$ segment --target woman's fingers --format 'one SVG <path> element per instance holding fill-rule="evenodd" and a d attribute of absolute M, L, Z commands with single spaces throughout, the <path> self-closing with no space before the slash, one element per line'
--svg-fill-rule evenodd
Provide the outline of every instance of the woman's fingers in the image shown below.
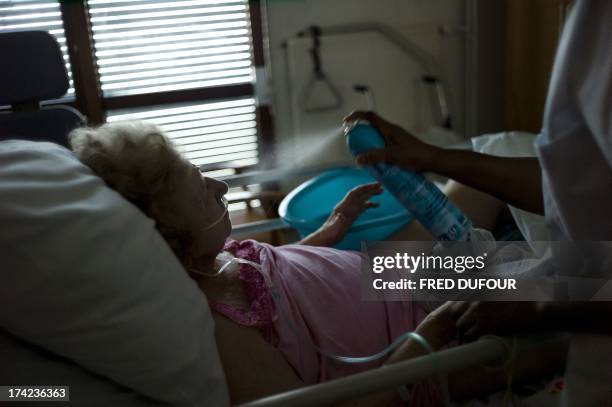
<path fill-rule="evenodd" d="M 354 220 L 365 210 L 369 208 L 373 208 L 378 206 L 378 204 L 369 200 L 370 198 L 383 192 L 383 188 L 381 184 L 377 182 L 371 182 L 373 183 L 364 184 L 354 188 L 346 194 L 344 198 L 336 207 L 334 211 L 336 213 L 343 213 L 350 219 Z"/>
<path fill-rule="evenodd" d="M 362 191 L 367 194 L 374 195 L 380 194 L 383 190 L 383 187 L 381 183 L 377 182 L 373 182 L 371 183 L 365 184 L 360 187 L 362 187 Z"/>
<path fill-rule="evenodd" d="M 383 189 L 382 185 L 376 182 L 365 184 L 355 187 L 346 195 L 354 199 L 365 200 L 372 196 L 382 193 Z"/>
<path fill-rule="evenodd" d="M 475 324 L 477 320 L 475 308 L 478 307 L 478 303 L 467 303 L 469 304 L 466 309 L 462 312 L 460 317 L 457 319 L 456 326 L 459 332 L 464 334 L 472 328 Z"/>
<path fill-rule="evenodd" d="M 363 184 L 353 188 L 353 190 L 359 190 L 366 189 L 364 190 L 371 189 L 375 189 L 382 186 L 381 185 L 380 182 L 376 181 L 374 181 L 369 183 Z"/>
<path fill-rule="evenodd" d="M 469 302 L 465 301 L 453 301 L 446 304 L 448 304 L 451 317 L 455 320 L 458 320 L 468 308 L 470 304 Z"/>

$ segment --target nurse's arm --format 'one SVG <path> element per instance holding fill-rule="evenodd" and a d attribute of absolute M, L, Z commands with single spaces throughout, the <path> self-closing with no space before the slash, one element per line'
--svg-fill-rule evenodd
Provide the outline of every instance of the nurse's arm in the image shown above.
<path fill-rule="evenodd" d="M 491 195 L 511 205 L 534 213 L 543 214 L 543 204 L 540 167 L 536 158 L 504 158 L 467 151 L 451 150 L 443 149 L 426 143 L 418 139 L 400 126 L 390 123 L 373 112 L 354 112 L 345 118 L 345 122 L 349 123 L 359 120 L 366 120 L 375 126 L 385 138 L 386 148 L 369 150 L 357 157 L 357 164 L 362 165 L 372 165 L 383 162 L 391 163 L 404 168 L 424 172 L 434 172 L 455 180 L 463 184 Z"/>
<path fill-rule="evenodd" d="M 468 151 L 437 149 L 434 157 L 428 170 L 440 174 L 491 195 L 515 207 L 539 214 L 544 214 L 541 174 L 541 168 L 537 158 L 525 157 L 517 158 L 499 157 Z"/>
<path fill-rule="evenodd" d="M 457 321 L 457 329 L 463 338 L 472 339 L 488 334 L 495 334 L 504 335 L 522 333 L 530 333 L 536 331 L 553 331 L 578 332 L 600 334 L 612 334 L 612 323 L 609 318 L 612 313 L 612 301 L 591 301 L 589 302 L 475 302 L 469 303 L 457 302 L 452 305 L 454 313 L 461 314 Z"/>

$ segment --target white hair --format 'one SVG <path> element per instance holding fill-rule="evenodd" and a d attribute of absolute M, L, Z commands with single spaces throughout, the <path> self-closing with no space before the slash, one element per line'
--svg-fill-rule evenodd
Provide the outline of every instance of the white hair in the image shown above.
<path fill-rule="evenodd" d="M 180 260 L 185 254 L 185 250 L 192 244 L 193 236 L 185 225 L 182 225 L 171 205 L 165 204 L 168 197 L 172 196 L 177 180 L 185 176 L 186 168 L 184 161 L 172 143 L 156 125 L 138 121 L 125 121 L 106 124 L 96 128 L 83 127 L 74 130 L 68 135 L 72 149 L 79 160 L 88 166 L 112 188 L 117 191 L 156 221 L 156 226 Z"/>

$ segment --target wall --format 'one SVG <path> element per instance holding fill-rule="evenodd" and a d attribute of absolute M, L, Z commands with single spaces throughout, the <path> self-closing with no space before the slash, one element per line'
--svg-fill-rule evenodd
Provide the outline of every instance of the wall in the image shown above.
<path fill-rule="evenodd" d="M 505 97 L 504 77 L 506 69 L 505 52 L 505 4 L 514 0 L 468 0 L 466 4 L 466 19 L 470 28 L 467 38 L 466 55 L 465 118 L 466 126 L 465 133 L 471 136 L 504 131 L 504 111 Z"/>
<path fill-rule="evenodd" d="M 453 0 L 270 0 L 266 3 L 271 67 L 272 100 L 276 134 L 278 166 L 327 162 L 349 157 L 338 133 L 342 117 L 352 110 L 367 108 L 365 98 L 352 90 L 353 84 L 366 84 L 373 87 L 377 110 L 389 119 L 420 134 L 439 121 L 432 88 L 421 81 L 422 67 L 376 33 L 327 36 L 323 37 L 321 50 L 323 70 L 342 95 L 343 103 L 340 108 L 318 113 L 305 113 L 301 105 L 306 87 L 312 73 L 312 64 L 308 51 L 312 43 L 310 39 L 292 39 L 297 32 L 315 24 L 323 27 L 345 23 L 370 21 L 384 23 L 397 30 L 428 52 L 440 62 L 440 67 L 450 89 L 450 103 L 454 112 L 454 125 L 457 132 L 463 136 L 465 109 L 465 1 Z M 313 90 L 312 103 L 328 101 L 322 86 Z M 282 46 L 285 41 L 288 45 L 285 52 Z"/>
<path fill-rule="evenodd" d="M 507 128 L 535 132 L 539 132 L 541 128 L 545 102 L 555 53 L 563 20 L 567 14 L 570 1 L 566 0 L 512 0 L 507 2 L 506 39 L 506 60 L 508 61 L 505 85 L 507 102 L 505 112 L 505 123 Z"/>

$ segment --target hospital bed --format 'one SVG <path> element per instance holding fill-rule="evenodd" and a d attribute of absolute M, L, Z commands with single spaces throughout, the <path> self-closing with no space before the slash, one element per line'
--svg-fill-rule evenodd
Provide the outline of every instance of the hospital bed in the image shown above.
<path fill-rule="evenodd" d="M 50 377 L 62 377 L 62 383 L 72 385 L 71 399 L 78 405 L 92 405 L 85 402 L 79 403 L 78 390 L 83 389 L 80 400 L 100 399 L 99 405 L 152 405 L 135 396 L 144 395 L 163 403 L 188 405 L 185 400 L 210 400 L 206 405 L 223 405 L 212 401 L 214 392 L 223 392 L 223 377 L 214 352 L 212 324 L 206 322 L 210 317 L 204 298 L 154 229 L 153 222 L 111 190 L 66 151 L 52 145 L 25 145 L 20 151 L 15 143 L 14 148 L 5 149 L 1 162 L 28 161 L 28 166 L 7 166 L 0 174 L 0 191 L 8 198 L 0 201 L 0 218 L 3 222 L 0 244 L 11 249 L 11 242 L 28 241 L 27 253 L 35 253 L 45 268 L 32 268 L 30 263 L 17 256 L 0 256 L 8 265 L 2 273 L 10 283 L 0 291 L 0 327 L 67 359 L 52 357 L 27 344 L 0 340 L 0 353 L 6 361 L 9 356 L 15 361 L 0 368 L 0 378 L 23 383 L 36 383 L 32 377 L 15 378 L 16 373 L 37 375 L 39 383 L 49 383 Z M 503 364 L 513 353 L 551 341 L 546 337 L 521 338 L 516 341 L 491 337 L 395 365 L 250 402 L 251 406 L 319 405 L 338 402 L 425 378 L 484 364 Z M 31 296 L 31 287 L 44 287 L 45 295 Z M 58 227 L 66 215 L 73 219 L 69 228 Z M 230 182 L 253 182 L 251 176 L 243 175 Z M 260 180 L 274 179 L 278 173 L 263 172 Z M 48 184 L 55 185 L 52 201 L 47 192 Z M 33 181 L 25 183 L 12 182 L 16 177 Z M 123 403 L 104 402 L 122 396 Z M 103 327 L 105 335 L 90 335 Z M 155 340 L 126 340 L 126 338 L 155 338 Z M 194 360 L 187 370 L 183 360 Z M 134 390 L 126 393 L 117 383 Z M 303 175 L 308 171 L 301 169 L 294 176 Z M 134 298 L 139 298 L 140 306 L 134 307 Z M 322 168 L 310 168 L 315 174 Z M 53 276 L 53 284 L 49 283 L 48 276 Z M 199 380 L 186 382 L 187 377 Z M 51 231 L 51 235 L 39 231 Z M 11 253 L 19 253 L 16 247 Z"/>
<path fill-rule="evenodd" d="M 122 363 L 132 354 L 145 354 L 143 346 L 152 347 L 146 354 L 163 352 L 165 357 L 152 360 L 148 373 L 164 371 L 169 364 L 181 362 L 175 354 L 194 341 L 187 340 L 195 334 L 212 341 L 212 324 L 203 323 L 205 307 L 200 293 L 187 277 L 153 228 L 152 222 L 108 188 L 65 151 L 49 145 L 36 156 L 26 156 L 33 147 L 24 148 L 20 160 L 29 159 L 31 165 L 11 167 L 12 171 L 28 171 L 20 177 L 42 181 L 25 183 L 3 182 L 7 197 L 31 197 L 31 188 L 45 186 L 57 178 L 56 174 L 63 165 L 67 168 L 60 173 L 71 182 L 64 182 L 54 189 L 54 200 L 48 203 L 44 193 L 37 192 L 40 200 L 15 203 L 8 199 L 2 204 L 7 207 L 0 211 L 6 226 L 2 243 L 12 242 L 21 235 L 28 236 L 28 250 L 48 254 L 50 273 L 20 273 L 18 267 L 6 267 L 8 281 L 20 281 L 24 278 L 43 279 L 50 274 L 66 283 L 46 285 L 49 295 L 32 297 L 21 293 L 17 289 L 39 284 L 38 279 L 30 284 L 12 285 L 2 298 L 5 311 L 2 315 L 5 327 L 58 354 L 73 358 L 79 365 L 73 364 L 75 377 L 87 377 L 90 383 L 98 383 L 98 379 L 76 369 L 82 366 L 155 399 L 173 403 L 185 392 L 171 393 L 159 383 L 167 383 L 165 375 L 154 375 L 145 382 L 133 373 L 142 371 L 140 363 L 128 364 Z M 477 342 L 464 345 L 394 365 L 250 402 L 250 406 L 301 405 L 318 405 L 346 400 L 383 389 L 417 381 L 438 374 L 443 374 L 478 365 L 502 363 L 514 353 L 552 340 L 544 337 L 521 338 L 516 341 L 487 336 Z M 238 175 L 225 179 L 232 186 L 311 176 L 346 163 L 331 165 L 266 171 Z M 72 214 L 80 223 L 79 240 L 74 240 L 72 232 L 61 240 L 56 223 L 51 241 L 36 230 L 55 221 L 48 213 L 64 216 L 66 210 L 77 211 L 79 215 Z M 89 335 L 92 329 L 99 329 L 100 323 L 96 318 L 110 316 L 113 322 L 110 326 L 123 325 L 113 330 L 112 346 L 108 346 L 107 336 Z M 139 341 L 137 353 L 124 338 L 142 336 L 142 327 L 157 326 L 163 321 L 157 332 L 146 335 L 156 338 L 155 344 Z M 279 219 L 238 227 L 238 234 L 286 227 Z M 27 348 L 27 358 L 43 366 L 66 370 L 68 362 L 41 360 L 35 349 Z M 211 376 L 210 360 L 215 354 L 209 353 L 201 356 L 194 376 L 201 378 Z M 88 307 L 74 306 L 106 294 L 107 300 L 89 304 L 99 306 L 113 305 L 113 312 L 92 312 Z M 70 341 L 58 334 L 59 321 L 57 307 L 71 310 L 65 314 L 75 326 L 67 331 L 60 330 Z M 85 269 L 70 267 L 76 255 L 86 264 L 97 269 L 87 271 L 89 278 L 81 278 Z M 88 198 L 96 199 L 97 205 L 68 205 L 78 191 L 78 203 Z M 220 376 L 202 379 L 201 383 L 210 382 L 207 392 L 219 385 Z M 126 237 L 136 233 L 140 239 L 118 239 L 116 231 L 124 228 Z M 131 307 L 135 293 L 145 304 L 141 307 Z M 60 186 L 66 189 L 66 204 L 58 200 Z M 123 253 L 129 253 L 121 267 L 114 263 Z M 83 183 L 72 182 L 75 172 L 79 168 Z M 73 343 L 79 343 L 77 358 L 72 355 Z M 63 211 L 49 211 L 49 205 L 59 205 Z M 62 242 L 70 242 L 73 252 L 67 252 Z M 117 306 L 119 291 L 126 306 Z M 65 286 L 74 287 L 78 283 L 80 289 L 66 292 Z M 102 192 L 109 205 L 99 205 Z M 7 167 L 4 175 L 8 180 L 14 179 Z M 30 312 L 33 300 L 40 314 Z M 92 192 L 86 194 L 80 185 L 88 185 Z M 14 347 L 5 347 L 8 354 L 15 355 Z M 202 385 L 193 385 L 193 391 L 201 391 Z M 10 158 L 15 153 L 9 149 L 5 154 Z M 87 315 L 75 319 L 77 311 Z M 19 214 L 19 222 L 9 222 Z M 78 211 L 89 210 L 87 217 Z M 169 336 L 163 332 L 181 332 Z M 111 394 L 105 387 L 100 393 Z M 137 319 L 133 313 L 143 311 Z M 181 377 L 172 382 L 182 384 Z M 29 319 L 16 317 L 29 314 Z M 5 374 L 14 374 L 5 367 Z M 95 255 L 98 261 L 89 262 Z M 127 405 L 140 405 L 131 401 Z M 110 268 L 105 262 L 113 262 Z M 178 319 L 172 315 L 184 315 Z M 97 357 L 103 351 L 104 358 Z M 186 317 L 195 319 L 185 322 Z M 177 341 L 185 342 L 178 347 Z M 40 238 L 33 242 L 32 236 Z M 178 368 L 172 371 L 184 372 Z"/>

